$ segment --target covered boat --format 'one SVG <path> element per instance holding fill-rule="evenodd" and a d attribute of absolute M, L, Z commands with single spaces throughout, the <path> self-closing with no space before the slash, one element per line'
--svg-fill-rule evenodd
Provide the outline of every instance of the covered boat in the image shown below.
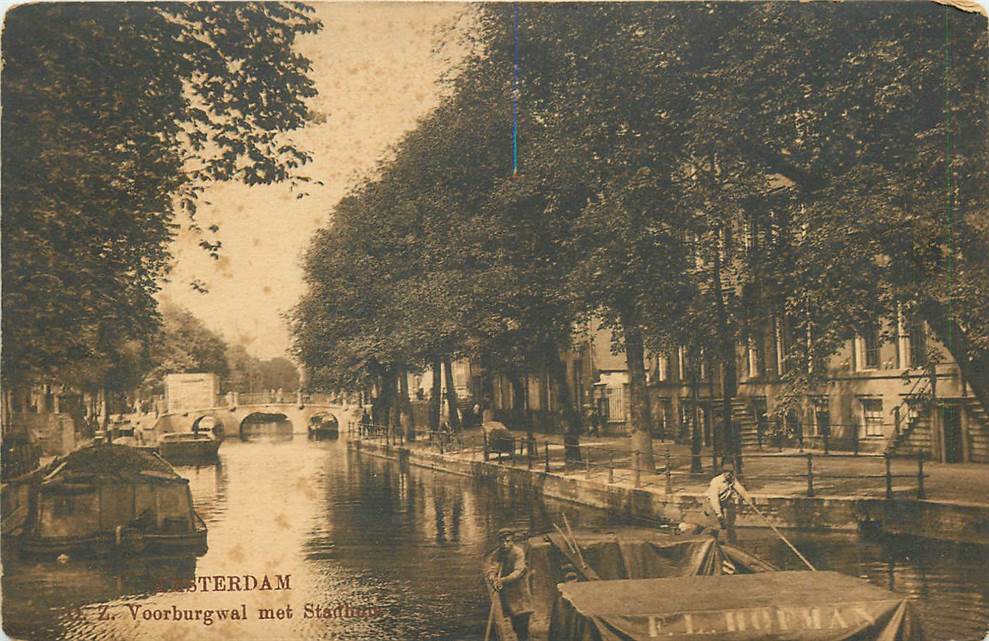
<path fill-rule="evenodd" d="M 208 463 L 216 461 L 218 457 L 218 450 L 222 441 L 205 432 L 174 432 L 163 434 L 158 440 L 158 451 L 164 459 L 173 464 L 191 464 Z"/>
<path fill-rule="evenodd" d="M 693 576 L 677 578 L 579 582 L 567 583 L 560 587 L 563 597 L 576 613 L 572 623 L 552 636 L 560 641 L 696 641 L 702 639 L 716 641 L 922 641 L 923 635 L 916 614 L 906 597 L 872 585 L 863 580 L 833 572 L 788 571 L 749 575 L 721 576 Z"/>
<path fill-rule="evenodd" d="M 576 614 L 563 599 L 559 585 L 575 581 L 611 584 L 618 580 L 680 577 L 700 575 L 745 574 L 775 571 L 774 566 L 732 546 L 721 544 L 711 535 L 684 536 L 669 534 L 646 528 L 621 528 L 613 530 L 578 530 L 565 536 L 560 532 L 532 536 L 520 544 L 525 553 L 527 573 L 533 610 L 528 622 L 529 640 L 534 641 L 564 639 L 575 624 Z M 502 641 L 517 641 L 503 595 L 487 584 L 492 605 L 493 626 Z M 488 555 L 485 562 L 486 570 L 494 566 L 497 550 Z"/>
<path fill-rule="evenodd" d="M 154 453 L 122 445 L 98 445 L 81 449 L 51 463 L 40 484 L 22 536 L 22 549 L 29 553 L 100 553 L 109 551 L 132 552 L 205 552 L 207 531 L 205 524 L 195 512 L 187 479 L 178 475 L 170 464 Z"/>

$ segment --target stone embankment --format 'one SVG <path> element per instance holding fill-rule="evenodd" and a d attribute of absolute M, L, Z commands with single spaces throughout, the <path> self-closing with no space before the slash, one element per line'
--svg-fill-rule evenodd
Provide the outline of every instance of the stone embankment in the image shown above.
<path fill-rule="evenodd" d="M 635 480 L 628 470 L 546 470 L 528 461 L 511 462 L 484 461 L 478 449 L 442 453 L 418 443 L 412 446 L 353 438 L 348 445 L 351 451 L 454 474 L 481 479 L 551 498 L 602 509 L 630 517 L 657 521 L 707 523 L 703 510 L 704 477 L 664 479 L 663 475 L 653 475 L 647 480 Z M 989 506 L 952 500 L 933 500 L 899 495 L 891 499 L 882 496 L 834 495 L 799 496 L 792 493 L 793 483 L 779 482 L 750 485 L 760 515 L 746 505 L 740 509 L 737 523 L 741 527 L 765 527 L 767 518 L 776 527 L 810 530 L 865 531 L 989 545 Z"/>

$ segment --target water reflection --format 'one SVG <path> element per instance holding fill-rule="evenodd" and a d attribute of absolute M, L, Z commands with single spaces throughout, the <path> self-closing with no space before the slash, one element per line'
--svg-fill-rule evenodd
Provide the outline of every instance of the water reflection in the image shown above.
<path fill-rule="evenodd" d="M 621 516 L 551 501 L 533 500 L 527 492 L 399 464 L 347 451 L 345 441 L 290 440 L 292 428 L 275 425 L 244 440 L 227 439 L 220 451 L 220 466 L 179 469 L 189 480 L 197 509 L 209 525 L 209 552 L 197 561 L 139 560 L 123 564 L 104 561 L 74 561 L 61 566 L 28 562 L 4 555 L 3 599 L 4 629 L 13 636 L 31 640 L 109 640 L 200 638 L 203 623 L 134 621 L 127 613 L 129 605 L 160 608 L 233 608 L 244 604 L 253 616 L 260 607 L 293 607 L 293 618 L 273 621 L 216 622 L 210 625 L 210 638 L 376 641 L 380 639 L 483 639 L 487 608 L 479 573 L 480 556 L 495 545 L 494 532 L 505 526 L 533 532 L 551 528 L 564 511 L 573 528 L 621 523 Z M 985 552 L 951 546 L 901 542 L 864 542 L 852 536 L 797 535 L 796 544 L 821 568 L 839 570 L 915 596 L 930 639 L 941 641 L 981 638 L 987 628 L 987 564 Z M 188 581 L 192 575 L 292 575 L 290 592 L 180 592 L 168 589 L 168 580 Z M 770 532 L 743 530 L 742 546 L 785 567 L 796 568 L 799 562 Z M 370 618 L 304 619 L 305 604 L 380 608 L 380 614 Z M 100 620 L 100 604 L 106 604 L 117 619 Z"/>
<path fill-rule="evenodd" d="M 293 424 L 282 415 L 250 414 L 241 424 L 240 431 L 241 441 L 270 442 L 278 442 L 291 441 L 293 437 Z"/>

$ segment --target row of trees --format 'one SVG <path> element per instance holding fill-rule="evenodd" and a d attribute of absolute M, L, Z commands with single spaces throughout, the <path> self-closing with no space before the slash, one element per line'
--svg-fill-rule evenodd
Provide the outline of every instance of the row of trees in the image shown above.
<path fill-rule="evenodd" d="M 290 392 L 299 388 L 300 378 L 298 368 L 288 358 L 280 357 L 264 360 L 250 354 L 242 344 L 230 345 L 220 336 L 208 328 L 201 320 L 186 309 L 173 304 L 162 305 L 162 330 L 151 342 L 150 367 L 140 386 L 144 394 L 162 394 L 165 374 L 207 372 L 216 374 L 220 380 L 222 390 L 246 393 L 282 389 Z"/>
<path fill-rule="evenodd" d="M 935 5 L 681 4 L 484 5 L 477 8 L 469 55 L 443 103 L 402 140 L 377 174 L 340 203 L 329 227 L 318 232 L 305 261 L 308 293 L 294 312 L 295 350 L 317 385 L 354 390 L 375 381 L 386 393 L 397 389 L 409 368 L 434 367 L 451 357 L 468 356 L 516 381 L 524 371 L 549 371 L 571 435 L 580 433 L 580 414 L 570 397 L 560 353 L 571 345 L 575 327 L 599 324 L 613 332 L 615 350 L 625 352 L 630 376 L 632 447 L 643 453 L 642 465 L 653 466 L 643 352 L 686 345 L 690 375 L 696 385 L 700 359 L 719 367 L 726 429 L 737 378 L 735 348 L 769 328 L 782 338 L 792 399 L 815 387 L 823 373 L 818 364 L 858 331 L 899 313 L 925 320 L 953 355 L 979 399 L 989 407 L 989 231 L 984 183 L 987 169 L 987 66 L 984 18 Z M 512 173 L 512 98 L 518 99 L 519 172 Z M 519 86 L 511 75 L 517 45 L 521 52 Z"/>
<path fill-rule="evenodd" d="M 169 245 L 180 224 L 200 233 L 202 248 L 215 256 L 220 248 L 216 228 L 200 229 L 195 220 L 196 204 L 209 182 L 236 180 L 252 185 L 291 179 L 310 158 L 282 135 L 307 123 L 306 98 L 315 95 L 309 61 L 295 51 L 296 38 L 321 29 L 308 6 L 292 3 L 127 3 L 123 4 L 47 3 L 19 5 L 6 13 L 3 34 L 2 184 L 3 380 L 8 388 L 50 381 L 87 388 L 130 389 L 143 380 L 161 348 L 161 318 L 155 298 L 170 263 Z"/>

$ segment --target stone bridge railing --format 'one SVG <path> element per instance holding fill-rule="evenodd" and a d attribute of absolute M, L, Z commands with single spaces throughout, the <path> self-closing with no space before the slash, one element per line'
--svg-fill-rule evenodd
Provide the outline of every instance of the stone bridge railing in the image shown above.
<path fill-rule="evenodd" d="M 301 405 L 340 405 L 339 401 L 331 394 L 316 393 L 270 391 L 268 392 L 253 392 L 249 393 L 229 392 L 223 395 L 216 396 L 214 407 L 231 407 L 239 405 L 259 405 L 275 403 L 295 403 Z"/>

